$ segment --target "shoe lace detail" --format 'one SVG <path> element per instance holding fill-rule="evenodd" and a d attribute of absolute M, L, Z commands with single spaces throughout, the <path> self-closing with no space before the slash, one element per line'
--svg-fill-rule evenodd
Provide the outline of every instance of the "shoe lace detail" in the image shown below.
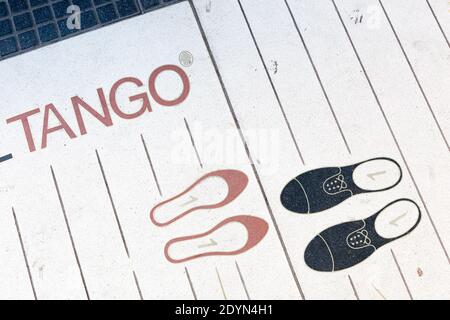
<path fill-rule="evenodd" d="M 348 235 L 346 241 L 347 239 L 347 244 L 350 248 L 355 249 L 359 249 L 364 248 L 370 246 L 372 246 L 372 240 L 370 239 L 368 231 L 366 230 L 364 225 L 364 227 Z"/>
<path fill-rule="evenodd" d="M 333 195 L 347 190 L 351 192 L 352 191 L 348 189 L 348 184 L 345 180 L 345 176 L 341 173 L 339 173 L 329 178 L 324 182 L 323 187 L 324 191 L 328 194 Z"/>

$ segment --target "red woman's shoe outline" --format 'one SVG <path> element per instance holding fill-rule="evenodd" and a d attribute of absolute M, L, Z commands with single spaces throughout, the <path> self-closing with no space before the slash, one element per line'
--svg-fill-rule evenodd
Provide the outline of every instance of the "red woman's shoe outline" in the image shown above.
<path fill-rule="evenodd" d="M 248 251 L 257 245 L 266 235 L 269 227 L 266 221 L 257 217 L 245 215 L 237 216 L 226 219 L 210 230 L 201 234 L 176 238 L 169 241 L 164 248 L 164 253 L 167 260 L 172 263 L 181 263 L 200 258 L 210 256 L 232 256 L 241 254 Z M 199 238 L 206 237 L 229 223 L 236 223 L 234 222 L 241 223 L 247 230 L 248 236 L 246 244 L 240 249 L 233 251 L 226 252 L 220 251 L 215 251 L 198 254 L 193 256 L 177 260 L 170 257 L 169 252 L 170 246 L 176 243 Z"/>
<path fill-rule="evenodd" d="M 216 209 L 224 206 L 236 199 L 248 185 L 248 178 L 246 174 L 241 171 L 235 170 L 218 170 L 220 171 L 215 171 L 203 176 L 199 179 L 187 189 L 181 193 L 156 205 L 150 212 L 150 218 L 153 224 L 160 227 L 166 226 L 180 219 L 193 211 L 207 209 Z M 197 206 L 183 212 L 179 215 L 165 223 L 158 222 L 155 218 L 155 211 L 160 207 L 188 193 L 199 184 L 210 177 L 218 177 L 224 179 L 228 186 L 228 193 L 224 200 L 216 204 L 210 205 Z"/>

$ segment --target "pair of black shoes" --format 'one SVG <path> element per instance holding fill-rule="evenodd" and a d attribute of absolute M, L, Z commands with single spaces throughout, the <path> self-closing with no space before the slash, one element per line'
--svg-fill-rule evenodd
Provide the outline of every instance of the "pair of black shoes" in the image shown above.
<path fill-rule="evenodd" d="M 393 202 L 366 219 L 343 223 L 329 228 L 321 232 L 310 242 L 305 251 L 305 262 L 311 268 L 318 271 L 331 272 L 349 268 L 367 259 L 378 249 L 388 243 L 405 236 L 414 230 L 421 220 L 421 210 L 414 201 L 407 199 L 401 199 Z M 332 167 L 313 170 L 302 174 L 292 180 L 286 185 L 281 194 L 281 202 L 286 209 L 301 214 L 314 214 L 331 208 L 356 195 L 360 194 L 384 191 L 391 189 L 398 185 L 402 178 L 402 171 L 400 165 L 394 160 L 387 158 L 377 158 L 344 167 Z"/>

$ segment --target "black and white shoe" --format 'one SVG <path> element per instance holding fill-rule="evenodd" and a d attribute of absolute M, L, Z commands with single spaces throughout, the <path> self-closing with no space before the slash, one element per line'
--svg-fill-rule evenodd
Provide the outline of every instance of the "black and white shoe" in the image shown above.
<path fill-rule="evenodd" d="M 306 248 L 304 258 L 307 265 L 316 271 L 331 272 L 347 269 L 367 259 L 379 248 L 395 240 L 403 237 L 412 232 L 418 225 L 421 219 L 421 211 L 416 203 L 407 199 L 400 199 L 390 204 L 369 218 L 362 220 L 344 223 L 332 227 L 322 232 L 313 239 Z"/>
<path fill-rule="evenodd" d="M 400 165 L 394 160 L 387 158 L 376 158 L 356 164 L 344 167 L 335 167 L 321 168 L 306 172 L 293 179 L 286 185 L 281 194 L 281 203 L 287 209 L 294 212 L 303 214 L 316 213 L 329 209 L 341 203 L 347 199 L 355 195 L 364 193 L 384 191 L 392 188 L 399 184 L 402 178 L 402 171 Z"/>

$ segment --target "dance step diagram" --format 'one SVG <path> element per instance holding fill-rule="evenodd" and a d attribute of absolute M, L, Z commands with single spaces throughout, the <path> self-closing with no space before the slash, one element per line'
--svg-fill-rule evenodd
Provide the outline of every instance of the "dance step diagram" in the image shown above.
<path fill-rule="evenodd" d="M 250 215 L 239 214 L 225 219 L 213 227 L 200 234 L 180 236 L 167 242 L 164 249 L 164 254 L 167 260 L 172 263 L 180 263 L 211 256 L 232 256 L 241 254 L 250 250 L 263 240 L 268 231 L 268 223 L 263 219 Z M 181 219 L 189 219 L 189 215 L 202 211 L 218 209 L 225 206 L 238 198 L 248 185 L 248 178 L 246 174 L 237 170 L 221 170 L 212 172 L 203 176 L 184 191 L 177 195 L 156 205 L 150 212 L 151 222 L 156 226 L 163 228 L 175 223 Z"/>
<path fill-rule="evenodd" d="M 392 202 L 371 216 L 363 220 L 346 222 L 329 228 L 319 233 L 308 245 L 304 254 L 305 263 L 313 270 L 324 272 L 332 272 L 346 269 L 362 262 L 383 246 L 412 232 L 418 225 L 421 219 L 421 212 L 418 206 L 414 201 L 407 199 L 399 199 Z M 402 181 L 402 169 L 396 161 L 388 158 L 377 158 L 344 167 L 334 167 L 322 168 L 306 172 L 296 177 L 286 185 L 281 194 L 281 201 L 283 206 L 290 211 L 300 214 L 316 214 L 332 208 L 356 195 L 385 191 L 394 188 Z"/>
<path fill-rule="evenodd" d="M 338 224 L 321 232 L 307 245 L 304 255 L 305 263 L 313 270 L 323 272 L 334 272 L 350 268 L 362 262 L 383 246 L 407 235 L 417 227 L 421 219 L 420 207 L 414 201 L 407 199 L 396 199 L 366 219 Z M 402 169 L 396 161 L 388 158 L 377 158 L 344 167 L 332 167 L 316 169 L 299 175 L 287 184 L 281 193 L 281 202 L 285 208 L 298 214 L 316 214 L 335 207 L 353 196 L 389 190 L 398 185 L 402 179 Z M 235 256 L 249 251 L 264 239 L 268 231 L 268 223 L 262 219 L 248 214 L 238 214 L 225 219 L 214 226 L 205 226 L 205 231 L 199 234 L 189 235 L 181 235 L 168 241 L 164 248 L 164 256 L 170 263 L 181 263 L 212 256 Z M 218 170 L 206 174 L 182 192 L 154 206 L 150 212 L 150 220 L 157 227 L 164 228 L 201 211 L 207 212 L 223 207 L 236 200 L 248 185 L 248 176 L 239 170 Z"/>

